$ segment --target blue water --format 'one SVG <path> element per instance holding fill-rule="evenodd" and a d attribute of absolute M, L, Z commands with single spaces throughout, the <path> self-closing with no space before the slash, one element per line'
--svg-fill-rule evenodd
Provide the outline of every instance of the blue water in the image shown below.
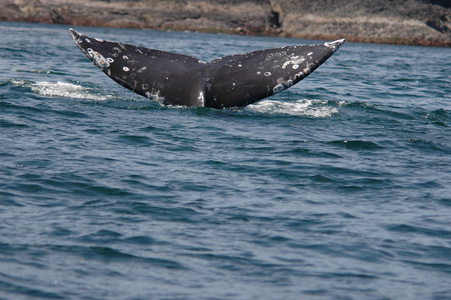
<path fill-rule="evenodd" d="M 107 299 L 451 299 L 451 49 L 347 43 L 313 74 L 288 90 L 243 109 L 225 110 L 183 107 L 165 107 L 120 87 L 92 64 L 74 44 L 66 26 L 0 22 L 0 299 Z M 287 45 L 322 42 L 279 38 L 78 27 L 74 29 L 91 36 L 191 55 L 207 61 L 225 55 Z"/>

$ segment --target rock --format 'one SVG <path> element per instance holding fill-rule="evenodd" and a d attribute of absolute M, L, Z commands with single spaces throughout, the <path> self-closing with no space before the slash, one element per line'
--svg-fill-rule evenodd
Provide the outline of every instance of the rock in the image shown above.
<path fill-rule="evenodd" d="M 167 0 L 102 0 L 0 0 L 0 21 L 20 21 L 92 26 L 143 28 L 166 30 L 188 30 L 255 35 L 277 35 L 289 37 L 317 39 L 333 39 L 345 37 L 349 41 L 444 46 L 451 47 L 451 3 L 446 0 L 401 0 L 397 1 L 385 0 L 366 1 L 352 0 L 319 0 L 315 1 L 301 0 L 210 0 Z"/>
<path fill-rule="evenodd" d="M 397 1 L 384 0 L 372 1 L 334 1 L 320 0 L 308 2 L 300 1 L 287 1 L 281 0 L 281 9 L 286 12 L 282 32 L 287 36 L 320 39 L 326 39 L 344 37 L 351 41 L 405 44 L 451 46 L 451 11 L 450 7 L 438 5 L 440 1 L 403 0 Z M 301 11 L 298 6 L 299 2 L 304 2 Z"/>

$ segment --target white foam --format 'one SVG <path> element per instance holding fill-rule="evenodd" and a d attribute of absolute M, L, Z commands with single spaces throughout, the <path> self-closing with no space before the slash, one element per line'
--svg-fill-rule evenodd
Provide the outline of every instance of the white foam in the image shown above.
<path fill-rule="evenodd" d="M 271 100 L 267 100 L 261 101 L 255 104 L 250 105 L 246 108 L 256 112 L 267 114 L 283 114 L 299 116 L 308 116 L 320 118 L 330 117 L 335 114 L 338 113 L 338 109 L 335 107 L 328 106 L 329 101 L 325 100 L 306 100 L 298 100 L 294 102 L 286 102 Z"/>
<path fill-rule="evenodd" d="M 102 101 L 107 100 L 112 98 L 112 96 L 106 95 L 99 95 L 94 93 L 93 89 L 81 86 L 76 84 L 63 82 L 50 82 L 46 81 L 38 82 L 32 82 L 21 80 L 15 80 L 10 82 L 14 83 L 12 84 L 28 87 L 30 87 L 33 92 L 45 96 L 62 97 L 66 98 L 81 99 L 98 101 Z"/>
<path fill-rule="evenodd" d="M 17 86 L 24 86 L 28 84 L 26 83 L 30 83 L 29 82 L 24 80 L 18 79 L 11 79 L 8 81 Z"/>

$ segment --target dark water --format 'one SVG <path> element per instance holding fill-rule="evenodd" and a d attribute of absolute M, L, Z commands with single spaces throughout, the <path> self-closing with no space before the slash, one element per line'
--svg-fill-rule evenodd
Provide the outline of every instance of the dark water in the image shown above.
<path fill-rule="evenodd" d="M 217 110 L 204 108 L 164 107 L 120 87 L 94 66 L 74 44 L 66 27 L 19 23 L 0 23 L 0 299 L 56 298 L 111 299 L 451 299 L 451 49 L 346 43 L 337 53 L 309 77 L 287 91 L 241 110 Z M 187 54 L 206 60 L 230 54 L 311 41 L 291 39 L 78 27 L 79 31 L 96 37 Z"/>

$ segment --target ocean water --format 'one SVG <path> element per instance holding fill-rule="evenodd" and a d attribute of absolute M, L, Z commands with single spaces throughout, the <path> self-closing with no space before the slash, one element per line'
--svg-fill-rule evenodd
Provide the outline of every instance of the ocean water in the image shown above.
<path fill-rule="evenodd" d="M 245 108 L 229 110 L 183 107 L 165 107 L 120 87 L 91 63 L 75 45 L 66 26 L 0 22 L 0 299 L 429 299 L 451 299 L 451 49 L 404 46 L 347 43 L 314 73 L 288 90 Z M 77 27 L 78 31 L 95 37 L 196 56 L 204 60 L 271 47 L 324 42 L 267 37 L 251 37 L 196 33 Z"/>

